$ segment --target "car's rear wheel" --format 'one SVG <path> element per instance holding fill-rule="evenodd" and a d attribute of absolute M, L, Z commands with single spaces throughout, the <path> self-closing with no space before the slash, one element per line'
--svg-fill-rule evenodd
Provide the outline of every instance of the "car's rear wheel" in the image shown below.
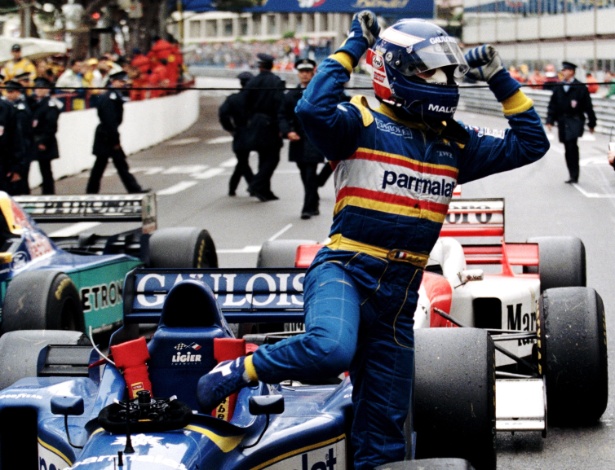
<path fill-rule="evenodd" d="M 79 293 L 75 285 L 68 275 L 59 271 L 45 270 L 23 272 L 11 280 L 7 288 L 3 308 L 1 330 L 4 333 L 17 330 L 28 330 L 43 329 L 85 331 L 84 318 Z"/>
<path fill-rule="evenodd" d="M 548 419 L 552 423 L 563 425 L 572 425 L 596 422 L 605 411 L 608 400 L 608 367 L 605 313 L 603 302 L 600 296 L 594 289 L 585 287 L 566 287 L 546 290 L 541 297 L 538 319 L 538 357 L 541 371 L 546 378 L 546 384 Z"/>
<path fill-rule="evenodd" d="M 416 432 L 416 458 L 459 458 L 468 460 L 477 470 L 496 469 L 495 436 L 495 350 L 493 341 L 485 330 L 470 328 L 435 328 L 415 330 L 416 358 L 415 363 L 414 408 L 414 428 Z"/>
<path fill-rule="evenodd" d="M 539 247 L 539 264 L 538 269 L 532 268 L 526 268 L 525 272 L 538 272 L 540 279 L 541 291 L 551 288 L 560 287 L 586 286 L 586 254 L 584 244 L 579 238 L 567 236 L 545 236 L 543 237 L 533 237 L 528 239 L 528 243 L 538 243 Z"/>
<path fill-rule="evenodd" d="M 88 340 L 81 332 L 73 331 L 43 330 L 30 330 L 26 331 L 14 331 L 3 334 L 0 338 L 0 391 L 20 379 L 28 377 L 36 377 L 38 373 L 38 363 L 41 351 L 50 344 L 73 345 L 79 345 L 89 344 Z"/>
<path fill-rule="evenodd" d="M 295 267 L 297 249 L 300 245 L 307 244 L 315 244 L 316 242 L 312 240 L 292 239 L 280 239 L 267 241 L 262 245 L 258 255 L 257 264 L 257 268 L 282 268 Z"/>
<path fill-rule="evenodd" d="M 149 239 L 149 266 L 155 268 L 218 268 L 218 262 L 216 249 L 212 238 L 207 230 L 190 227 L 179 227 L 175 228 L 165 228 L 156 230 Z"/>

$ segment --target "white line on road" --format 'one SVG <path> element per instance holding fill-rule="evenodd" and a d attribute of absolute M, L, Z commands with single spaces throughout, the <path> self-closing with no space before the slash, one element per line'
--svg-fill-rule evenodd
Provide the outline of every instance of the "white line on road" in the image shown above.
<path fill-rule="evenodd" d="M 615 194 L 601 193 L 592 193 L 585 190 L 577 183 L 574 183 L 573 186 L 582 194 L 586 197 L 589 198 L 615 198 Z"/>
<path fill-rule="evenodd" d="M 270 236 L 269 241 L 275 240 L 276 239 L 291 228 L 292 228 L 293 224 L 288 224 L 282 229 L 271 237 Z"/>
<path fill-rule="evenodd" d="M 222 168 L 212 168 L 207 170 L 200 173 L 193 173 L 189 176 L 199 179 L 208 179 L 218 175 L 226 171 Z"/>
<path fill-rule="evenodd" d="M 197 184 L 197 181 L 183 181 L 181 182 L 169 187 L 162 190 L 156 191 L 156 195 L 159 196 L 171 195 L 176 194 L 193 186 Z"/>
<path fill-rule="evenodd" d="M 48 234 L 50 238 L 51 237 L 64 237 L 76 235 L 86 230 L 87 230 L 102 224 L 99 222 L 78 222 L 62 229 L 56 231 Z"/>
<path fill-rule="evenodd" d="M 231 136 L 222 136 L 220 137 L 219 137 L 207 140 L 206 143 L 209 144 L 229 143 L 233 141 L 233 137 Z"/>
<path fill-rule="evenodd" d="M 237 159 L 235 158 L 231 158 L 221 163 L 220 166 L 226 168 L 235 167 L 237 163 Z"/>

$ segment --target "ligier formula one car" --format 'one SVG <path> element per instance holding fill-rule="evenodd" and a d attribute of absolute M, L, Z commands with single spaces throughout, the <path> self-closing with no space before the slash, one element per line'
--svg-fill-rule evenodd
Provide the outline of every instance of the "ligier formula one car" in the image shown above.
<path fill-rule="evenodd" d="M 13 369 L 16 382 L 0 392 L 0 468 L 105 470 L 232 469 L 352 469 L 352 450 L 350 440 L 352 386 L 348 378 L 323 377 L 322 383 L 308 384 L 293 382 L 247 387 L 225 401 L 211 414 L 199 411 L 196 395 L 197 380 L 219 362 L 259 347 L 233 335 L 227 322 L 294 322 L 302 320 L 304 269 L 182 270 L 161 270 L 137 268 L 126 277 L 123 326 L 111 336 L 109 361 L 100 366 L 99 356 L 76 331 L 14 331 L 0 337 L 0 369 Z M 416 331 L 416 414 L 406 425 L 409 459 L 421 457 L 420 466 L 402 468 L 495 469 L 495 352 L 493 342 L 484 330 L 472 328 L 435 328 Z M 140 333 L 139 324 L 159 324 L 148 342 Z M 37 363 L 35 375 L 18 377 L 24 361 Z"/>
<path fill-rule="evenodd" d="M 132 269 L 143 264 L 161 267 L 196 267 L 217 266 L 215 249 L 208 232 L 194 228 L 156 229 L 156 195 L 21 196 L 13 198 L 0 191 L 0 333 L 23 329 L 60 329 L 98 332 L 118 325 L 122 318 L 122 293 L 124 277 Z M 139 228 L 104 236 L 91 233 L 85 235 L 49 237 L 35 221 L 72 223 L 139 222 Z"/>
<path fill-rule="evenodd" d="M 608 399 L 608 378 L 605 312 L 601 296 L 593 289 L 586 286 L 585 249 L 581 240 L 571 237 L 536 237 L 525 243 L 509 243 L 505 241 L 504 199 L 453 199 L 440 238 L 432 251 L 421 288 L 419 304 L 415 313 L 415 328 L 454 327 L 474 327 L 488 330 L 496 344 L 497 386 L 497 431 L 539 431 L 546 435 L 548 421 L 564 425 L 594 422 L 598 420 L 606 408 Z M 279 240 L 265 243 L 259 255 L 258 266 L 294 265 L 307 268 L 321 245 L 300 240 Z"/>

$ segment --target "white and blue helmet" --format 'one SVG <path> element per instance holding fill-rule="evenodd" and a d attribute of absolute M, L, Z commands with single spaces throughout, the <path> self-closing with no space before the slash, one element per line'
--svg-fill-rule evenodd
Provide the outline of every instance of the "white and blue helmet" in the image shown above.
<path fill-rule="evenodd" d="M 428 21 L 417 19 L 405 19 L 397 22 L 382 32 L 373 47 L 367 51 L 367 63 L 372 69 L 372 79 L 376 97 L 380 100 L 396 108 L 401 108 L 411 115 L 423 118 L 438 119 L 450 118 L 454 115 L 459 99 L 459 91 L 455 79 L 463 77 L 469 68 L 456 39 L 448 35 L 443 29 Z"/>

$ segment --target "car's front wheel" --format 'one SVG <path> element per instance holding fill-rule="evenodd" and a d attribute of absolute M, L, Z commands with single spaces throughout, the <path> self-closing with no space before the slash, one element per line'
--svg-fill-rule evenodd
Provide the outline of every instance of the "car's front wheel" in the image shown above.
<path fill-rule="evenodd" d="M 572 425 L 596 422 L 600 418 L 606 409 L 608 398 L 608 367 L 605 311 L 602 299 L 594 289 L 586 287 L 566 287 L 546 290 L 541 297 L 538 319 L 538 341 L 537 348 L 542 375 L 546 377 L 547 406 L 549 422 L 562 425 Z"/>
<path fill-rule="evenodd" d="M 492 470 L 496 468 L 495 436 L 495 349 L 493 341 L 485 330 L 473 328 L 430 328 L 415 330 L 415 346 L 414 427 L 416 434 L 416 458 L 459 458 L 467 460 L 478 470 Z M 405 430 L 409 435 L 409 422 Z"/>

